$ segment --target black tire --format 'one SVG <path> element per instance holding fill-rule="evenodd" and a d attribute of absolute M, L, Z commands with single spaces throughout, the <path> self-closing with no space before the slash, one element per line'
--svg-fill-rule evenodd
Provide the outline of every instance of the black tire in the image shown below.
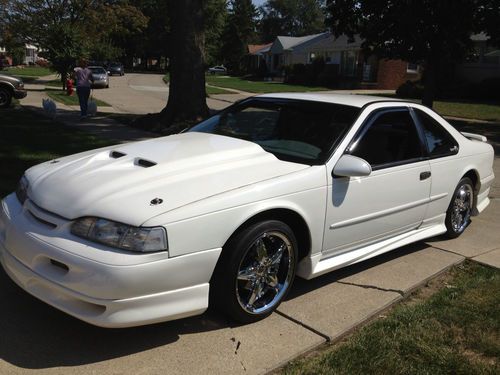
<path fill-rule="evenodd" d="M 223 248 L 223 252 L 214 272 L 211 282 L 210 293 L 211 304 L 234 320 L 243 323 L 251 323 L 265 318 L 275 311 L 290 289 L 294 279 L 298 254 L 298 247 L 296 238 L 289 226 L 280 221 L 268 220 L 251 225 L 236 233 Z"/>
<path fill-rule="evenodd" d="M 0 87 L 0 108 L 6 108 L 10 106 L 12 101 L 12 91 L 5 87 Z"/>
<path fill-rule="evenodd" d="M 471 222 L 471 216 L 474 205 L 474 186 L 470 178 L 464 177 L 459 182 L 453 194 L 451 201 L 447 210 L 445 222 L 447 230 L 445 236 L 449 238 L 456 238 L 460 236 Z"/>

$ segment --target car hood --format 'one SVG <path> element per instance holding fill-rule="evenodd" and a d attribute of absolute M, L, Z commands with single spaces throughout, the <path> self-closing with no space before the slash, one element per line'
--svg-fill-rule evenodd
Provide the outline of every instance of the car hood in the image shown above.
<path fill-rule="evenodd" d="M 0 74 L 0 81 L 7 82 L 8 82 L 14 85 L 15 86 L 20 84 L 21 82 L 22 84 L 22 80 L 15 77 L 3 74 Z"/>
<path fill-rule="evenodd" d="M 47 162 L 29 169 L 26 173 L 29 183 L 29 197 L 36 204 L 46 210 L 68 219 L 89 216 L 96 216 L 138 226 L 155 216 L 214 195 L 307 168 L 307 165 L 281 161 L 254 143 L 230 137 L 201 133 L 187 133 L 91 151 Z"/>

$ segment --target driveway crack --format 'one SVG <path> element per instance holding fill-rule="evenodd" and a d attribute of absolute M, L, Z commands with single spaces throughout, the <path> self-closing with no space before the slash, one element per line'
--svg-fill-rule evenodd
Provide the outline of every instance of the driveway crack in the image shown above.
<path fill-rule="evenodd" d="M 304 323 L 299 320 L 292 317 L 278 310 L 275 310 L 275 313 L 297 324 L 323 338 L 328 342 L 332 341 L 331 340 L 330 336 L 327 335 L 308 325 Z"/>
<path fill-rule="evenodd" d="M 401 290 L 395 289 L 385 288 L 379 287 L 372 285 L 360 284 L 342 281 L 337 281 L 337 283 L 345 285 L 348 285 L 360 287 L 366 289 L 373 289 L 386 292 L 393 292 L 398 294 L 402 296 L 403 297 L 405 296 L 405 292 Z"/>

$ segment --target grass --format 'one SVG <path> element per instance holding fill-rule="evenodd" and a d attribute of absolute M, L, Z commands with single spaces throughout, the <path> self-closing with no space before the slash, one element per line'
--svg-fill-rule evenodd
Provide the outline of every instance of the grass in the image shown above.
<path fill-rule="evenodd" d="M 106 117 L 128 126 L 130 125 L 142 115 L 133 114 L 117 113 L 106 113 L 101 115 L 106 116 Z"/>
<path fill-rule="evenodd" d="M 44 84 L 47 86 L 53 87 L 62 88 L 62 84 L 60 79 L 53 79 L 55 80 L 46 81 Z"/>
<path fill-rule="evenodd" d="M 229 91 L 219 87 L 216 87 L 206 86 L 206 92 L 207 96 L 213 95 L 224 94 L 234 94 L 234 92 Z M 163 80 L 165 84 L 168 84 L 170 80 L 170 76 L 169 73 L 168 73 L 163 76 Z"/>
<path fill-rule="evenodd" d="M 69 128 L 59 123 L 28 111 L 19 106 L 10 107 L 1 111 L 2 119 L 0 129 L 0 198 L 14 190 L 19 179 L 25 170 L 34 165 L 54 158 L 87 150 L 107 146 L 109 142 L 84 132 Z"/>
<path fill-rule="evenodd" d="M 448 116 L 483 120 L 500 122 L 500 103 L 493 104 L 491 103 L 458 102 L 446 101 L 436 101 L 434 104 L 434 110 L 443 116 Z"/>
<path fill-rule="evenodd" d="M 329 90 L 328 88 L 317 86 L 294 85 L 275 82 L 249 81 L 238 77 L 234 77 L 213 75 L 206 75 L 206 82 L 211 85 L 223 88 L 229 88 L 254 93 L 288 92 L 296 92 L 319 91 Z"/>
<path fill-rule="evenodd" d="M 312 356 L 293 362 L 283 369 L 282 373 L 287 375 L 304 374 L 482 374 L 498 374 L 500 370 L 500 270 L 486 267 L 470 261 L 454 268 L 446 278 L 442 278 L 439 290 L 429 297 L 423 289 L 417 295 L 394 308 L 384 319 L 380 318 L 342 342 Z"/>
<path fill-rule="evenodd" d="M 79 104 L 78 97 L 75 92 L 72 96 L 68 96 L 65 91 L 54 89 L 46 89 L 45 91 L 49 97 L 53 99 L 54 101 L 62 103 L 67 105 L 71 105 L 78 106 Z M 98 107 L 110 107 L 111 105 L 103 101 L 93 98 L 96 103 Z"/>
<path fill-rule="evenodd" d="M 36 77 L 36 78 L 48 75 L 53 74 L 53 73 L 50 69 L 42 67 L 36 66 L 31 66 L 27 67 L 13 67 L 5 69 L 6 72 L 12 75 L 22 77 L 24 80 L 24 77 Z"/>
<path fill-rule="evenodd" d="M 208 96 L 212 95 L 227 94 L 234 94 L 234 92 L 233 92 L 216 87 L 206 86 L 206 92 Z"/>

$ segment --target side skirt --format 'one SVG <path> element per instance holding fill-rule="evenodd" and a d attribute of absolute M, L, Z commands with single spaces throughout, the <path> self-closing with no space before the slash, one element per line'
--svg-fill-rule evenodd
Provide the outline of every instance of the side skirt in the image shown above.
<path fill-rule="evenodd" d="M 446 232 L 446 227 L 443 222 L 435 225 L 417 229 L 407 232 L 386 240 L 361 248 L 324 259 L 321 259 L 322 255 L 321 253 L 305 259 L 300 263 L 297 271 L 297 275 L 305 279 L 311 279 L 337 269 L 361 262 L 395 249 L 406 245 L 415 242 L 431 237 L 439 235 Z"/>

